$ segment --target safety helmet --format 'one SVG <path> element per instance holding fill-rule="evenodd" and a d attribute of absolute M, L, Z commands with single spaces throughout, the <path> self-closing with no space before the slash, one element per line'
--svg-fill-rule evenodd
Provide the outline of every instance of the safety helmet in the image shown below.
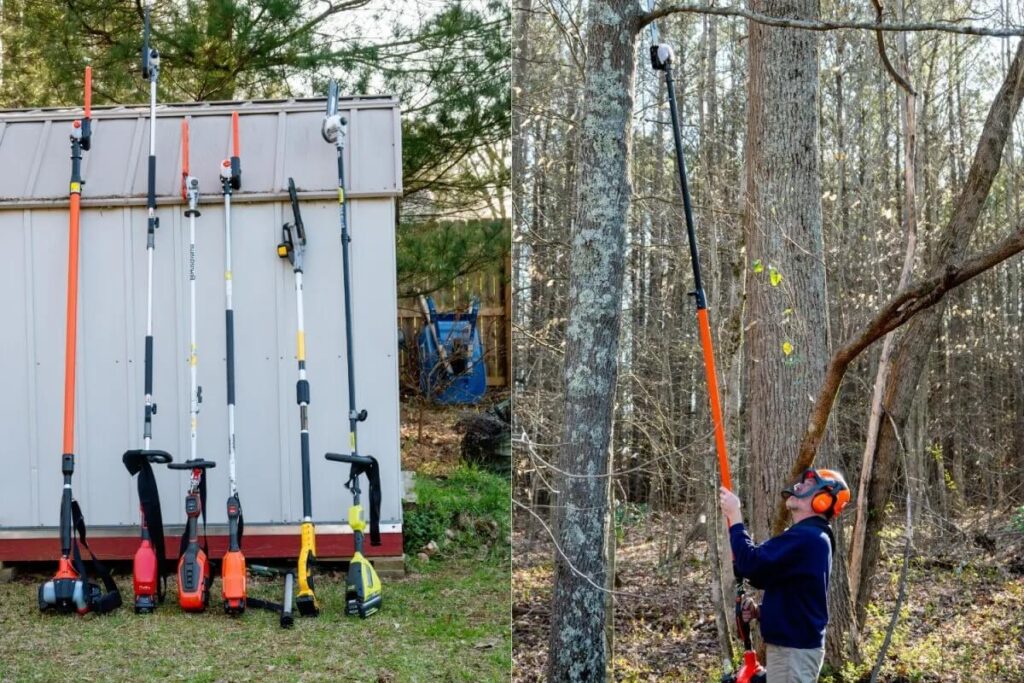
<path fill-rule="evenodd" d="M 786 498 L 793 496 L 801 499 L 811 497 L 811 507 L 814 512 L 824 515 L 829 518 L 839 515 L 851 499 L 850 490 L 842 474 L 836 470 L 809 468 L 802 474 L 797 483 L 813 480 L 813 485 L 807 487 L 798 494 L 795 490 L 796 483 L 782 491 L 782 496 Z"/>

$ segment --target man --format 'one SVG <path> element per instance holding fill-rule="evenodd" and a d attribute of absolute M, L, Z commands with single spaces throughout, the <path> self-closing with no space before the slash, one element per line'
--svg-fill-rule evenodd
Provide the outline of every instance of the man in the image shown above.
<path fill-rule="evenodd" d="M 723 486 L 720 491 L 720 506 L 730 524 L 730 538 L 736 571 L 764 593 L 760 608 L 749 597 L 743 604 L 743 620 L 759 619 L 762 637 L 767 645 L 766 669 L 771 683 L 812 683 L 816 681 L 823 661 L 825 628 L 828 621 L 827 598 L 830 572 L 835 541 L 828 523 L 850 502 L 850 490 L 840 472 L 827 469 L 807 469 L 797 482 L 782 492 L 794 523 L 785 532 L 757 546 L 744 527 L 739 498 Z"/>

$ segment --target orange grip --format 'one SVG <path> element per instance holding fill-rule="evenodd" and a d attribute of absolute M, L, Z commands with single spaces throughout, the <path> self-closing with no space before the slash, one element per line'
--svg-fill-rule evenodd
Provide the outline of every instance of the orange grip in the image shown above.
<path fill-rule="evenodd" d="M 91 114 L 92 77 L 91 66 L 86 66 L 85 69 L 84 92 L 84 118 L 90 118 Z"/>
<path fill-rule="evenodd" d="M 237 112 L 232 112 L 232 126 L 233 148 L 233 156 L 238 157 L 240 156 L 239 118 Z"/>
<path fill-rule="evenodd" d="M 697 313 L 700 337 L 703 354 L 710 405 L 714 429 L 715 442 L 722 482 L 727 489 L 732 490 L 727 448 L 720 403 L 716 369 L 708 313 L 706 309 L 698 309 Z"/>
<path fill-rule="evenodd" d="M 70 224 L 68 262 L 68 277 L 66 319 L 64 410 L 63 453 L 72 453 L 74 445 L 75 371 L 76 352 L 77 306 L 79 239 L 80 193 L 70 192 Z"/>

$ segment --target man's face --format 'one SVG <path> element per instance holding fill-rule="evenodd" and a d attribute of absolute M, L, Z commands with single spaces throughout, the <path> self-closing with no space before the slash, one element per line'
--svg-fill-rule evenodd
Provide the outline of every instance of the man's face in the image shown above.
<path fill-rule="evenodd" d="M 811 498 L 798 498 L 797 495 L 786 496 L 785 502 L 786 507 L 790 512 L 805 511 L 811 511 Z M 815 483 L 813 478 L 804 478 L 797 482 L 793 487 L 795 494 L 801 494 L 806 490 L 812 487 Z"/>

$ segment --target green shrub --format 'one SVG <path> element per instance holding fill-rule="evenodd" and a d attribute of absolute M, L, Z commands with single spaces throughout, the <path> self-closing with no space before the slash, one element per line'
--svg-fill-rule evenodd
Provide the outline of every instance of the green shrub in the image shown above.
<path fill-rule="evenodd" d="M 1015 514 L 1011 523 L 1012 528 L 1021 533 L 1024 533 L 1024 506 L 1021 506 Z"/>
<path fill-rule="evenodd" d="M 434 540 L 442 549 L 442 556 L 452 557 L 470 555 L 486 547 L 493 558 L 507 557 L 510 538 L 511 514 L 510 487 L 508 479 L 470 466 L 462 466 L 445 478 L 418 476 L 416 482 L 417 503 L 408 507 L 404 515 L 403 528 L 407 553 L 413 554 Z M 450 529 L 455 537 L 449 540 L 445 532 Z"/>

